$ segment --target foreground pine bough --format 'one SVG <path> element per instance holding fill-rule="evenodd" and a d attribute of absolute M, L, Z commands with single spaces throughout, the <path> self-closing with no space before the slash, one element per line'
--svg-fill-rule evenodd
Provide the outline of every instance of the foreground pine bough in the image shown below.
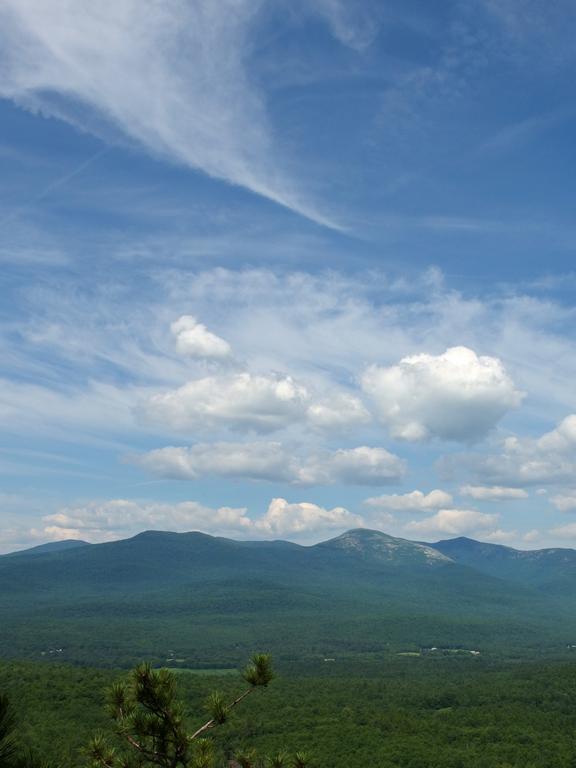
<path fill-rule="evenodd" d="M 237 697 L 228 702 L 217 692 L 211 693 L 206 704 L 210 719 L 194 729 L 189 729 L 185 723 L 183 705 L 177 698 L 176 677 L 167 669 L 155 670 L 148 664 L 139 665 L 124 682 L 115 684 L 110 690 L 108 709 L 115 726 L 111 737 L 100 734 L 94 737 L 87 751 L 90 768 L 216 768 L 217 762 L 213 741 L 207 737 L 211 731 L 226 722 L 232 710 L 257 689 L 265 689 L 274 677 L 270 656 L 256 653 L 241 675 L 248 685 Z M 16 737 L 15 720 L 7 697 L 0 695 L 0 768 L 58 768 L 45 763 L 40 757 L 20 748 Z M 299 753 L 291 756 L 284 752 L 268 757 L 259 757 L 253 750 L 235 755 L 226 762 L 227 768 L 309 768 L 310 764 L 306 755 Z"/>
<path fill-rule="evenodd" d="M 32 754 L 27 750 L 21 750 L 18 746 L 15 734 L 15 730 L 16 724 L 14 715 L 7 697 L 0 693 L 0 764 L 1 768 L 49 768 L 38 756 Z"/>
<path fill-rule="evenodd" d="M 226 722 L 232 710 L 258 688 L 266 688 L 273 678 L 270 655 L 256 653 L 241 675 L 249 686 L 230 702 L 225 701 L 221 693 L 213 692 L 207 701 L 208 721 L 190 731 L 184 721 L 182 704 L 176 697 L 176 678 L 168 669 L 154 670 L 147 663 L 136 668 L 127 681 L 114 685 L 110 692 L 109 711 L 115 723 L 115 736 L 113 741 L 102 735 L 95 736 L 90 746 L 91 767 L 97 768 L 215 768 L 216 762 L 213 741 L 207 737 L 211 730 Z M 305 768 L 309 766 L 308 758 L 301 753 L 292 756 L 282 753 L 261 760 L 253 751 L 236 755 L 228 764 L 231 768 L 259 768 L 264 765 L 273 768 Z"/>

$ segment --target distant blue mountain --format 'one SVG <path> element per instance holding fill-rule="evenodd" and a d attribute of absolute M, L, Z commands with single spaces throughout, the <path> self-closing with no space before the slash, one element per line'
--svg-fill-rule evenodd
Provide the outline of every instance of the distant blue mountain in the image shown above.
<path fill-rule="evenodd" d="M 35 555 L 66 551 L 80 547 L 89 546 L 90 543 L 82 540 L 68 539 L 38 545 L 31 548 L 15 551 L 8 556 Z"/>
<path fill-rule="evenodd" d="M 576 594 L 576 550 L 569 548 L 552 548 L 533 550 L 519 550 L 501 545 L 481 542 L 465 537 L 454 538 L 429 545 L 457 563 L 468 566 L 486 574 L 550 592 Z"/>

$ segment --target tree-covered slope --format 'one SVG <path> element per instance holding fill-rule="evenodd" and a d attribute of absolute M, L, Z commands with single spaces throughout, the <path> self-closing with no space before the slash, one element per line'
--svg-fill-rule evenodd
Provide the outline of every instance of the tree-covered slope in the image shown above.
<path fill-rule="evenodd" d="M 441 541 L 431 545 L 435 549 L 457 563 L 471 567 L 480 572 L 525 585 L 536 587 L 551 594 L 569 596 L 576 593 L 576 551 L 568 548 L 553 548 L 525 551 L 501 545 L 480 542 L 464 537 Z"/>
<path fill-rule="evenodd" d="M 255 747 L 261 753 L 272 753 L 282 748 L 306 750 L 319 768 L 573 768 L 575 752 L 574 733 L 574 690 L 576 686 L 575 664 L 496 664 L 480 658 L 427 657 L 418 659 L 399 657 L 363 668 L 341 662 L 319 665 L 313 675 L 289 670 L 279 676 L 262 696 L 248 697 L 227 725 L 214 733 L 216 746 L 222 750 Z M 95 731 L 109 732 L 111 724 L 106 712 L 104 690 L 124 674 L 119 672 L 67 666 L 0 662 L 0 691 L 7 693 L 14 704 L 22 746 L 35 748 L 43 756 L 69 768 L 86 765 L 84 749 Z M 237 671 L 225 676 L 178 674 L 178 689 L 190 722 L 202 723 L 206 696 L 216 688 L 228 696 L 239 691 Z"/>
<path fill-rule="evenodd" d="M 390 653 L 430 646 L 507 647 L 512 654 L 517 647 L 568 644 L 576 635 L 576 621 L 560 600 L 521 583 L 475 569 L 428 545 L 398 539 L 376 531 L 356 530 L 315 546 L 302 546 L 285 542 L 240 542 L 198 533 L 146 532 L 122 541 L 73 548 L 0 557 L 0 609 L 5 620 L 0 635 L 0 655 L 52 658 L 103 664 L 130 664 L 142 657 L 185 664 L 235 663 L 255 647 L 272 650 L 280 659 L 319 658 L 324 656 Z"/>
<path fill-rule="evenodd" d="M 76 539 L 67 539 L 46 543 L 26 549 L 13 552 L 7 555 L 13 557 L 25 555 L 44 554 L 67 550 L 85 546 L 90 546 L 88 542 Z"/>

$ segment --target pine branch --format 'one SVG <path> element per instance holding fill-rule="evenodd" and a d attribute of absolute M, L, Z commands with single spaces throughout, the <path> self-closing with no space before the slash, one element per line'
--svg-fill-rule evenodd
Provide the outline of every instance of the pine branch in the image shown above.
<path fill-rule="evenodd" d="M 188 737 L 189 742 L 194 740 L 203 733 L 212 728 L 222 723 L 217 718 L 212 718 L 198 729 L 193 734 Z M 230 711 L 249 695 L 253 692 L 254 688 L 253 687 L 246 690 L 226 707 L 226 712 Z"/>

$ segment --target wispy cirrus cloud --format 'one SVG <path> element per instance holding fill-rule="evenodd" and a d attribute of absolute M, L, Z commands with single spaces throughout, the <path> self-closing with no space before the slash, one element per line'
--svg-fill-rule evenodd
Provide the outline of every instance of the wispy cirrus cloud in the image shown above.
<path fill-rule="evenodd" d="M 523 65 L 529 58 L 531 67 L 560 66 L 574 59 L 573 37 L 576 21 L 576 9 L 571 0 L 556 0 L 552 3 L 547 3 L 542 0 L 477 0 L 469 4 L 473 10 L 478 9 L 495 24 L 502 37 L 502 50 L 509 57 Z"/>
<path fill-rule="evenodd" d="M 323 225 L 339 229 L 340 225 L 313 203 L 292 174 L 278 146 L 263 95 L 249 69 L 253 40 L 266 0 L 171 0 L 147 5 L 144 13 L 138 0 L 103 0 L 97 4 L 82 0 L 55 0 L 48 5 L 40 0 L 5 0 L 0 9 L 0 95 L 21 105 L 64 120 L 101 137 L 138 145 L 152 154 L 254 192 Z M 359 31 L 346 40 L 344 6 L 335 0 L 319 3 L 318 9 L 345 43 L 354 44 L 363 39 Z"/>
<path fill-rule="evenodd" d="M 325 17 L 335 37 L 344 44 L 359 51 L 364 50 L 373 40 L 378 31 L 379 14 L 375 3 L 357 4 L 346 3 L 341 0 L 316 0 L 313 4 L 320 15 Z"/>

